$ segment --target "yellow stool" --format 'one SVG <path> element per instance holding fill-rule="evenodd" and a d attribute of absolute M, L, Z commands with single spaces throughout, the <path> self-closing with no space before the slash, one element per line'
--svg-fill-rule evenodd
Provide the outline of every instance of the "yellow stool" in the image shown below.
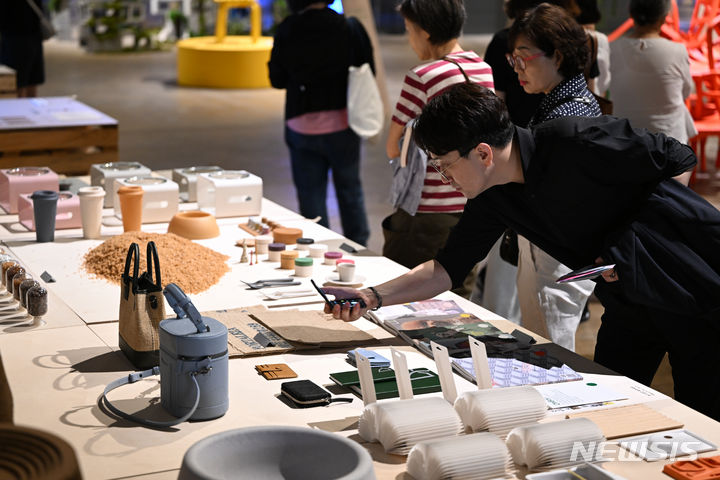
<path fill-rule="evenodd" d="M 267 65 L 272 47 L 272 37 L 261 37 L 261 9 L 256 0 L 214 0 L 218 6 L 215 37 L 195 37 L 182 40 L 177 44 L 178 54 L 178 84 L 182 86 L 192 86 L 222 88 L 264 88 L 270 86 Z M 228 12 L 231 8 L 249 8 L 251 24 L 250 36 L 226 36 Z"/>

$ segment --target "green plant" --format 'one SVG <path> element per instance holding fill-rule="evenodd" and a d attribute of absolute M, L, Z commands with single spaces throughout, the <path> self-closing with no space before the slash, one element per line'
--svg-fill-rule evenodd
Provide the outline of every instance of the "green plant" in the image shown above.
<path fill-rule="evenodd" d="M 86 24 L 89 28 L 91 34 L 101 41 L 117 38 L 120 34 L 121 28 L 125 20 L 124 18 L 125 6 L 121 1 L 116 0 L 112 1 L 102 2 L 92 5 L 92 16 L 87 20 Z"/>

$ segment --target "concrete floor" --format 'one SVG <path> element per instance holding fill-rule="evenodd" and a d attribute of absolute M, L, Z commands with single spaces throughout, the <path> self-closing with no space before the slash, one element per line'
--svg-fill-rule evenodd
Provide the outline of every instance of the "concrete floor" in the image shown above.
<path fill-rule="evenodd" d="M 153 169 L 162 169 L 200 165 L 219 165 L 226 168 L 245 169 L 263 177 L 265 197 L 297 211 L 297 203 L 289 169 L 288 153 L 282 137 L 284 92 L 272 89 L 242 90 L 222 90 L 178 87 L 176 83 L 176 59 L 174 51 L 127 54 L 87 54 L 75 44 L 52 40 L 45 43 L 47 82 L 38 90 L 41 96 L 77 95 L 78 99 L 117 119 L 120 127 L 119 148 L 121 161 L 137 161 Z M 365 142 L 363 149 L 362 178 L 371 230 L 368 248 L 381 252 L 383 240 L 380 222 L 393 211 L 387 200 L 391 174 L 384 151 L 384 134 L 376 141 Z M 390 101 L 398 97 L 404 72 L 418 61 L 403 36 L 380 36 L 381 52 L 386 71 Z M 591 359 L 603 306 L 595 302 L 591 304 L 592 320 L 581 325 L 578 334 L 577 351 Z M 699 175 L 695 188 L 716 205 L 720 205 L 720 177 L 713 171 Z M 468 36 L 461 41 L 462 45 L 483 54 L 490 36 Z M 671 395 L 673 385 L 666 362 L 653 386 Z M 332 185 L 328 193 L 331 228 L 341 232 Z M 714 159 L 715 146 L 711 145 L 709 158 Z"/>

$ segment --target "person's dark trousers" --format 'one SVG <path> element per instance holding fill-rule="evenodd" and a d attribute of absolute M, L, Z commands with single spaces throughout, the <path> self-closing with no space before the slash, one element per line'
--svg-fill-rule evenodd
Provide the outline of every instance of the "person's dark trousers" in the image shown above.
<path fill-rule="evenodd" d="M 304 135 L 285 128 L 285 139 L 290 151 L 293 180 L 297 191 L 300 214 L 308 218 L 321 217 L 320 224 L 329 228 L 329 221 L 326 203 L 328 175 L 328 170 L 331 170 L 338 203 L 344 236 L 362 245 L 367 245 L 369 231 L 360 176 L 360 138 L 350 129 L 335 133 L 318 135 Z"/>
<path fill-rule="evenodd" d="M 598 333 L 594 360 L 604 366 L 646 385 L 650 384 L 665 353 L 668 352 L 671 366 L 676 400 L 715 419 L 720 421 L 720 371 L 717 366 L 720 349 L 720 332 L 717 315 L 689 316 L 636 304 L 628 300 L 619 286 L 600 281 L 594 292 L 605 308 L 600 329 Z"/>

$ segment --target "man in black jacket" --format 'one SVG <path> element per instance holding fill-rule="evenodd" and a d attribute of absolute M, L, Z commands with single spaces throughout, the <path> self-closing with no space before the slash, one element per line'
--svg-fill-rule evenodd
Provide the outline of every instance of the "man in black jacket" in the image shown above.
<path fill-rule="evenodd" d="M 361 296 L 370 308 L 431 297 L 462 282 L 470 267 L 483 258 L 506 227 L 512 228 L 573 269 L 592 264 L 615 264 L 598 279 L 595 293 L 606 308 L 595 351 L 595 361 L 648 385 L 666 351 L 670 354 L 677 400 L 720 420 L 720 382 L 715 353 L 720 342 L 720 212 L 696 194 L 671 178 L 695 166 L 696 157 L 690 148 L 667 136 L 633 129 L 626 120 L 606 116 L 593 118 L 569 117 L 546 122 L 530 130 L 512 126 L 503 103 L 486 88 L 463 84 L 436 98 L 425 108 L 415 127 L 416 140 L 428 153 L 432 165 L 470 199 L 461 219 L 437 258 L 372 290 L 325 289 L 338 297 Z M 364 312 L 358 307 L 333 310 L 336 317 L 351 321 Z"/>

